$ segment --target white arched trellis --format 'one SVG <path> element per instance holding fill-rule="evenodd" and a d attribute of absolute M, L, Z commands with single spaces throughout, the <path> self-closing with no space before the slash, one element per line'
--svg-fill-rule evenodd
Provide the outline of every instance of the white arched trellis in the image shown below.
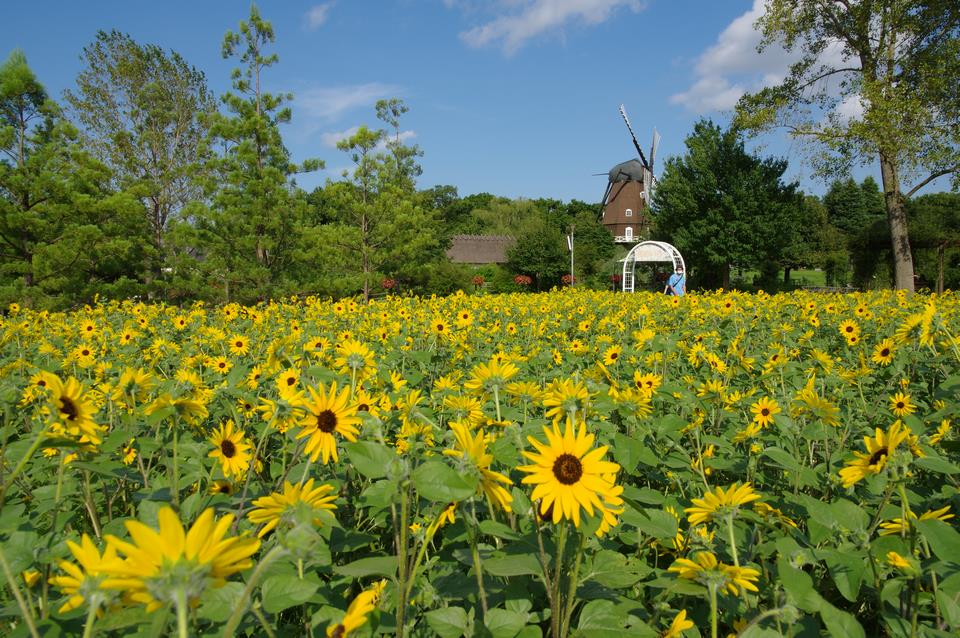
<path fill-rule="evenodd" d="M 634 292 L 635 269 L 637 262 L 670 262 L 675 270 L 679 267 L 685 269 L 684 261 L 680 252 L 670 243 L 655 241 L 645 241 L 634 245 L 622 261 L 623 265 L 623 271 L 621 281 L 623 292 Z"/>

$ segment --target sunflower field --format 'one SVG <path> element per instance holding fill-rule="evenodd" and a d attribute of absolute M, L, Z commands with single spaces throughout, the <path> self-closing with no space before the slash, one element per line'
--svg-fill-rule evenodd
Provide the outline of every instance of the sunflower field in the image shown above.
<path fill-rule="evenodd" d="M 567 290 L 541 294 L 390 297 L 366 305 L 309 298 L 253 306 L 189 307 L 109 302 L 67 313 L 34 312 L 12 305 L 0 321 L 0 567 L 2 574 L 0 634 L 15 636 L 479 636 L 494 638 L 664 636 L 956 636 L 960 629 L 960 451 L 954 420 L 960 410 L 960 297 L 880 292 L 845 295 L 713 293 L 685 297 Z"/>

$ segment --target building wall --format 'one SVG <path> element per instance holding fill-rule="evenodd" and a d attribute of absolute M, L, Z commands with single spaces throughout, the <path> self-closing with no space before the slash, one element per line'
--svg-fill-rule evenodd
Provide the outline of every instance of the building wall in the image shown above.
<path fill-rule="evenodd" d="M 641 182 L 635 181 L 615 182 L 608 198 L 608 202 L 604 209 L 602 223 L 615 237 L 625 236 L 627 227 L 633 228 L 633 236 L 637 236 L 646 232 L 649 227 L 649 221 L 646 204 L 643 198 L 643 186 Z M 627 215 L 628 210 L 632 213 Z"/>

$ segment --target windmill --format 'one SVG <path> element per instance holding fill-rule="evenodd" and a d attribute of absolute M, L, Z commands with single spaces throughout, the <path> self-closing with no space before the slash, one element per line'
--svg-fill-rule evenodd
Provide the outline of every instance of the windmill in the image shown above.
<path fill-rule="evenodd" d="M 650 206 L 656 182 L 653 172 L 653 167 L 660 136 L 654 128 L 649 163 L 637 139 L 624 106 L 620 105 L 619 110 L 628 130 L 638 158 L 631 159 L 616 165 L 608 172 L 608 182 L 601 206 L 602 210 L 601 217 L 602 224 L 613 234 L 615 242 L 629 244 L 638 242 L 649 228 L 649 219 L 646 213 Z"/>

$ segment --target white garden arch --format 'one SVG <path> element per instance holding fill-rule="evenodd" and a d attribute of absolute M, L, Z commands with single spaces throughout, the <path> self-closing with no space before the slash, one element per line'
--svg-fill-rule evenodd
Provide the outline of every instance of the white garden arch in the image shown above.
<path fill-rule="evenodd" d="M 634 245 L 622 261 L 623 265 L 621 283 L 623 292 L 634 292 L 635 271 L 637 262 L 645 263 L 654 262 L 670 262 L 675 271 L 678 267 L 685 269 L 685 264 L 681 253 L 670 243 L 655 241 L 645 241 Z"/>

